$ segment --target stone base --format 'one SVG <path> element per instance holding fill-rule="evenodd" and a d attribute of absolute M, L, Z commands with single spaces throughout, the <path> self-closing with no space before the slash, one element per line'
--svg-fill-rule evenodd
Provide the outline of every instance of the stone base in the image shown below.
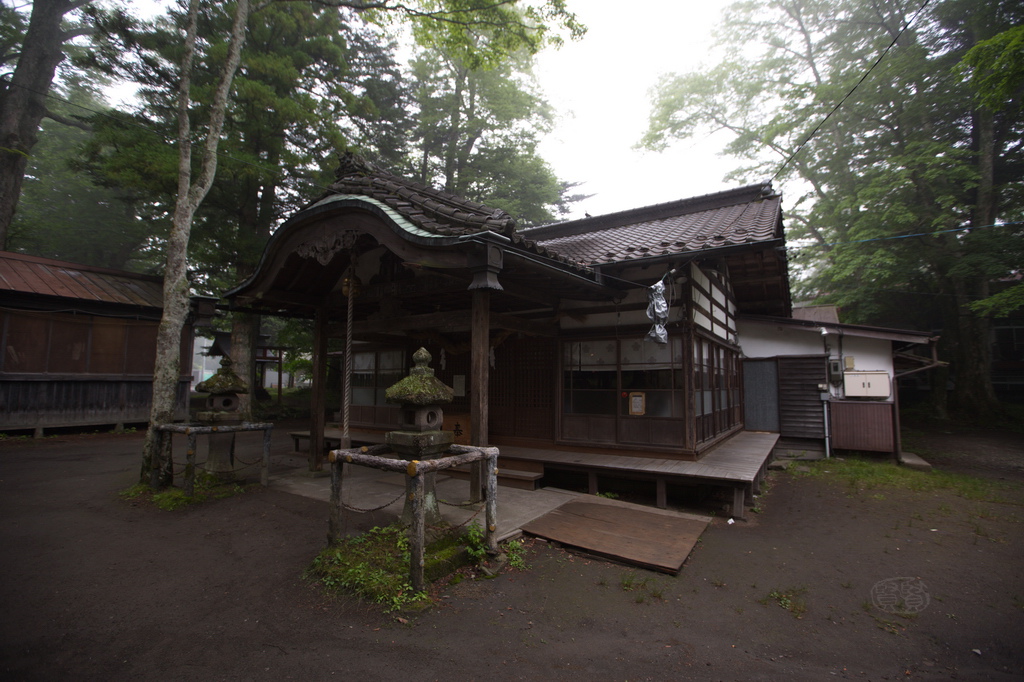
<path fill-rule="evenodd" d="M 914 453 L 902 452 L 899 461 L 900 464 L 914 470 L 928 472 L 932 471 L 932 465 Z"/>
<path fill-rule="evenodd" d="M 444 453 L 454 442 L 454 433 L 449 431 L 390 431 L 385 434 L 385 443 L 397 453 L 405 458 L 412 459 L 424 459 Z"/>

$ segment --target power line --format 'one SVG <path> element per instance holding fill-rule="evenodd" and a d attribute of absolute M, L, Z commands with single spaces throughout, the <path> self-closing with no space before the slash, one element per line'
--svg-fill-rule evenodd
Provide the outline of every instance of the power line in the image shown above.
<path fill-rule="evenodd" d="M 775 181 L 785 169 L 811 140 L 828 120 L 841 108 L 880 63 L 897 43 L 905 31 L 916 21 L 918 16 L 929 4 L 931 0 L 925 0 L 910 20 L 897 34 L 888 46 L 865 72 L 858 81 L 850 90 L 815 127 L 782 164 L 771 180 Z"/>

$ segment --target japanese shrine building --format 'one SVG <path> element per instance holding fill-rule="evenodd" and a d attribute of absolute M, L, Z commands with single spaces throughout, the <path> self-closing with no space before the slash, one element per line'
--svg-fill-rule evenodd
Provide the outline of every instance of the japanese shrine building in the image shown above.
<path fill-rule="evenodd" d="M 226 294 L 234 308 L 316 318 L 315 384 L 323 382 L 328 337 L 345 338 L 349 284 L 357 291 L 352 301 L 353 370 L 350 423 L 363 434 L 389 430 L 398 422 L 398 408 L 384 401 L 384 389 L 406 374 L 413 350 L 423 345 L 431 352 L 437 376 L 457 391 L 445 414 L 461 416 L 474 444 L 693 461 L 745 429 L 743 328 L 754 329 L 763 349 L 766 320 L 790 320 L 791 305 L 780 195 L 767 183 L 607 215 L 519 230 L 510 215 L 395 176 L 347 154 L 328 193 L 290 217 L 272 237 L 254 276 Z M 649 286 L 663 281 L 668 309 L 666 344 L 647 338 L 653 324 L 647 315 Z M 822 413 L 821 384 L 828 384 L 829 350 L 798 347 L 794 354 L 811 357 L 822 378 L 811 385 L 815 414 Z M 314 391 L 313 451 L 321 450 L 325 415 L 341 406 L 323 404 L 323 391 Z M 888 366 L 867 368 L 893 373 L 891 339 L 880 339 Z M 928 335 L 910 335 L 906 343 L 926 343 Z"/>

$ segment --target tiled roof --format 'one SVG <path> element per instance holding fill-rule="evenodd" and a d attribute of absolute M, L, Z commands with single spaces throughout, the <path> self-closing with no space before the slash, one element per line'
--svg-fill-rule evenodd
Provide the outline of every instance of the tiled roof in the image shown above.
<path fill-rule="evenodd" d="M 510 235 L 515 231 L 515 220 L 507 213 L 389 173 L 350 152 L 345 152 L 336 173 L 336 180 L 330 187 L 330 194 L 357 194 L 375 199 L 393 208 L 414 225 L 431 233 L 446 236 L 459 236 L 489 231 Z"/>
<path fill-rule="evenodd" d="M 162 279 L 157 277 L 100 268 L 9 252 L 0 252 L 0 294 L 7 292 L 38 295 L 66 299 L 146 307 L 158 309 L 162 308 Z"/>
<path fill-rule="evenodd" d="M 575 270 L 586 270 L 585 265 L 575 258 L 567 257 L 525 238 L 517 232 L 515 220 L 503 210 L 491 208 L 449 193 L 392 174 L 347 151 L 342 157 L 336 173 L 336 181 L 329 186 L 330 191 L 309 204 L 315 205 L 330 197 L 340 195 L 360 195 L 374 200 L 388 207 L 417 228 L 434 235 L 457 237 L 491 231 L 508 237 L 514 245 L 526 251 L 552 259 Z"/>
<path fill-rule="evenodd" d="M 759 184 L 694 198 L 611 214 L 523 230 L 524 238 L 535 241 L 540 248 L 552 250 L 570 259 L 595 265 L 768 241 L 781 238 L 781 197 L 772 191 L 770 184 Z"/>

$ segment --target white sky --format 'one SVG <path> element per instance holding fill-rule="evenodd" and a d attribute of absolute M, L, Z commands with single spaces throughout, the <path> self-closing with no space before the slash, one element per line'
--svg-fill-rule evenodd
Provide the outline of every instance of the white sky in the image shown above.
<path fill-rule="evenodd" d="M 683 0 L 636 0 L 631 4 L 615 0 L 570 0 L 569 7 L 589 29 L 582 41 L 568 42 L 559 51 L 548 50 L 537 57 L 536 74 L 546 96 L 560 116 L 558 127 L 541 145 L 540 152 L 562 180 L 583 182 L 574 192 L 595 195 L 577 204 L 571 218 L 604 214 L 719 191 L 735 185 L 723 183 L 723 176 L 738 164 L 717 155 L 726 142 L 719 138 L 679 141 L 662 153 L 633 149 L 646 130 L 651 106 L 649 92 L 663 73 L 692 71 L 710 60 L 711 32 L 728 2 L 721 0 L 690 2 Z"/>

